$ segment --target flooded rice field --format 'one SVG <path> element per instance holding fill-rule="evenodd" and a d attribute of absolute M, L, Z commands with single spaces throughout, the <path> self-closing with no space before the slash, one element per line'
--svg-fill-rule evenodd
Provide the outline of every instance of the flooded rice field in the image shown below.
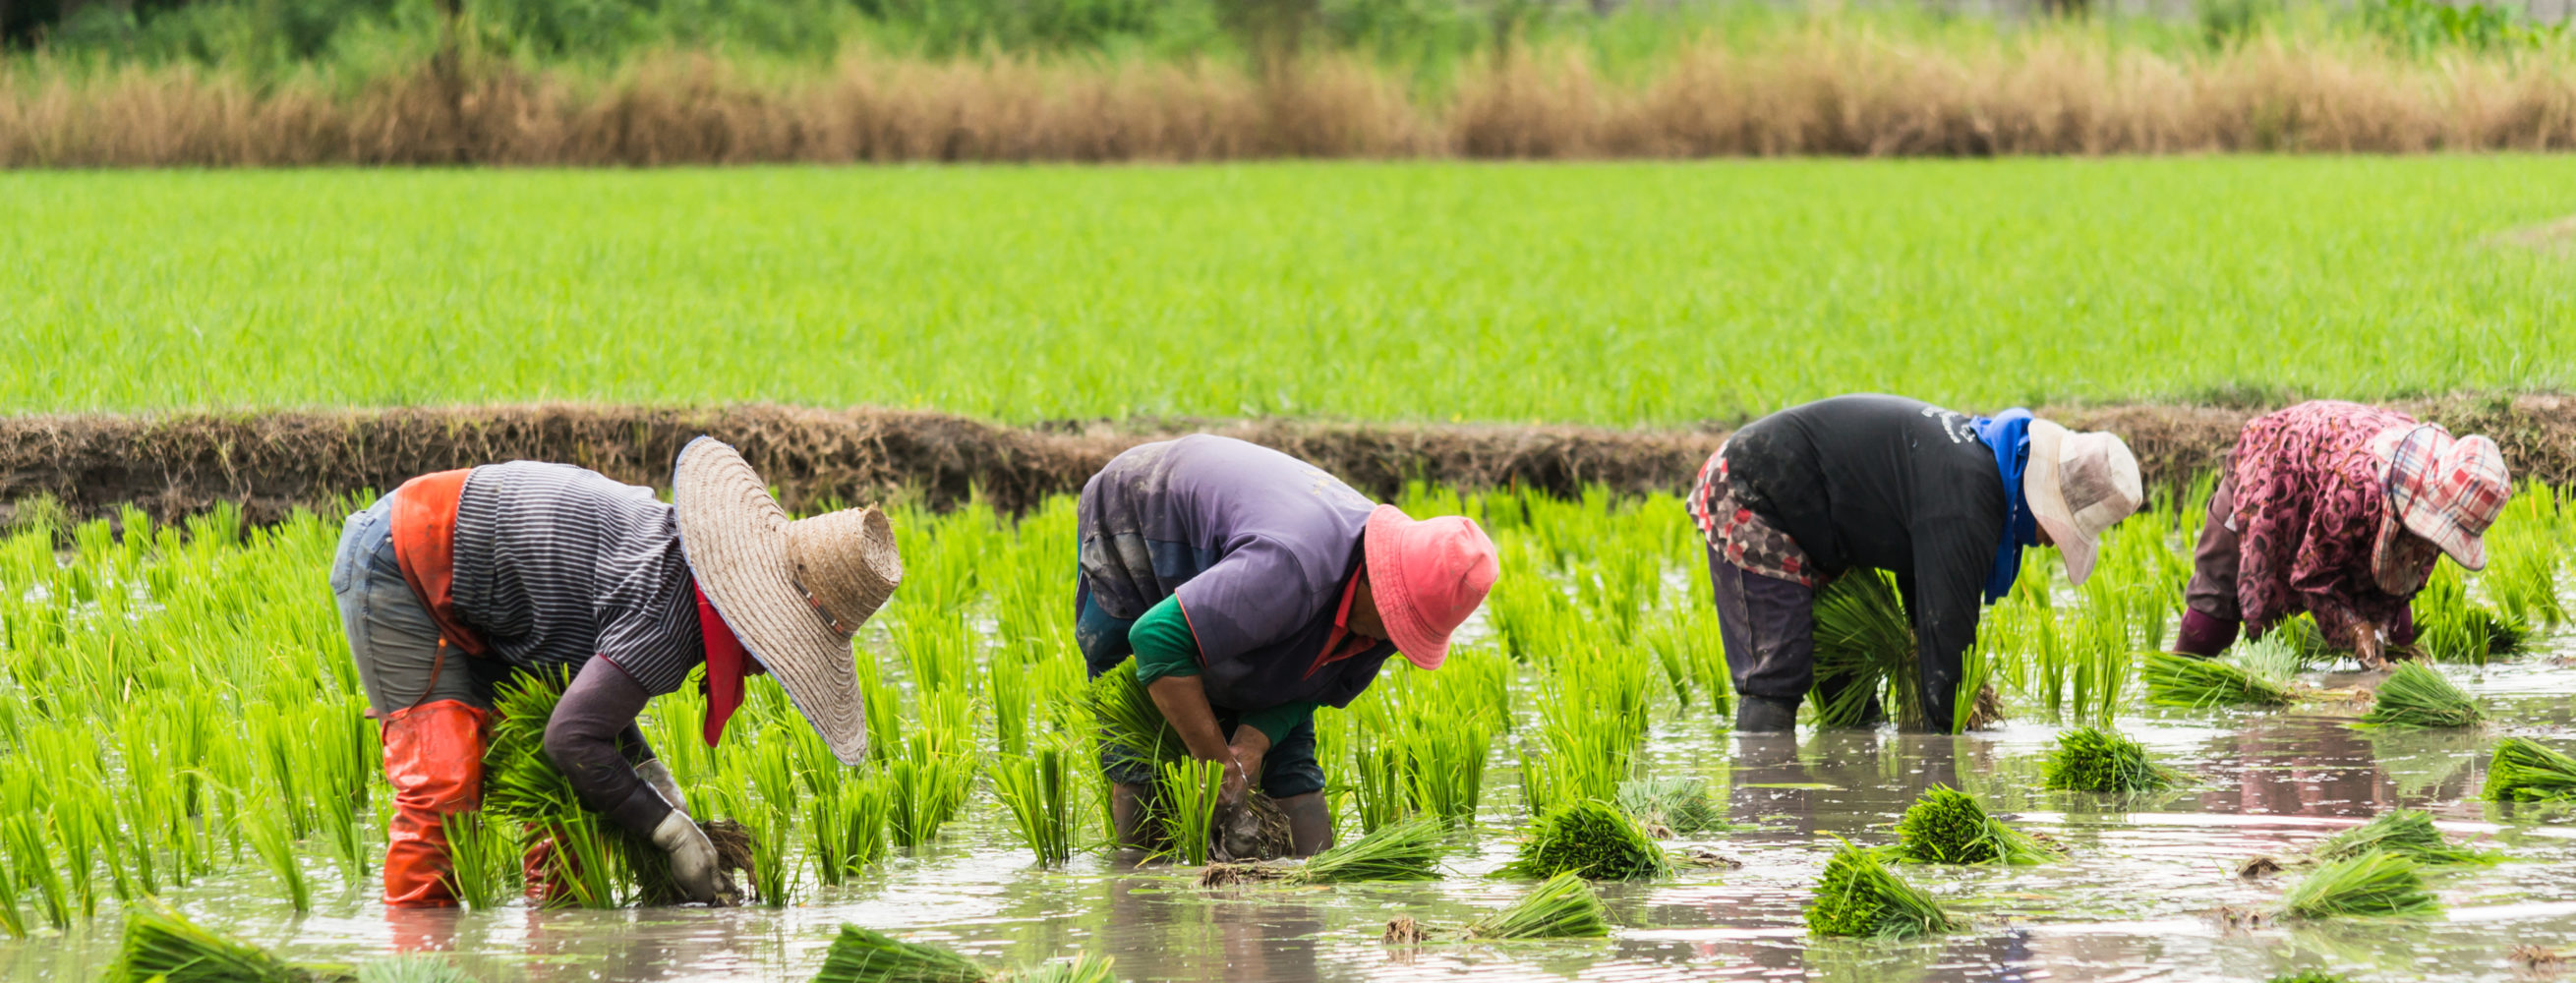
<path fill-rule="evenodd" d="M 2126 799 L 2039 791 L 2038 770 L 2058 728 L 2030 721 L 1959 737 L 1866 730 L 1735 737 L 1704 715 L 1659 717 L 1648 747 L 1654 773 L 1703 775 L 1722 791 L 1730 821 L 1757 828 L 1689 842 L 1741 863 L 1741 868 L 1689 867 L 1663 882 L 1601 885 L 1618 930 L 1609 941 L 1393 945 L 1380 940 L 1390 916 L 1458 926 L 1524 892 L 1528 884 L 1484 877 L 1509 858 L 1518 815 L 1510 761 L 1497 754 L 1482 827 L 1459 836 L 1448 879 L 1426 884 L 1199 888 L 1191 871 L 1093 852 L 1058 870 L 1039 870 L 1009 841 L 998 806 L 981 801 L 941 843 L 902 853 L 841 888 L 812 888 L 788 909 L 396 911 L 326 877 L 312 913 L 297 917 L 256 871 L 164 893 L 191 917 L 303 961 L 348 962 L 394 950 L 444 951 L 488 981 L 809 979 L 839 923 L 854 922 L 1010 965 L 1091 950 L 1114 955 L 1121 979 L 1259 981 L 1483 979 L 2170 980 L 2260 980 L 2306 968 L 2328 968 L 2361 980 L 2527 980 L 2547 977 L 2507 958 L 2516 945 L 2576 950 L 2576 827 L 2564 815 L 2479 801 L 2486 746 L 2507 733 L 2555 742 L 2576 720 L 2576 669 L 2538 656 L 2458 674 L 2495 721 L 2479 732 L 2365 732 L 2346 727 L 2331 705 L 2279 712 L 2133 710 L 2122 728 L 2197 782 L 2186 790 Z M 1922 942 L 1808 939 L 1799 913 L 1838 840 L 1877 845 L 1917 793 L 1939 783 L 1975 792 L 2006 817 L 2072 848 L 2067 863 L 2025 868 L 1904 868 L 1904 874 L 1974 920 L 1974 929 Z M 2236 865 L 2257 854 L 2287 854 L 2396 806 L 2430 810 L 2452 836 L 2506 852 L 2505 863 L 2432 873 L 2445 915 L 2425 920 L 2350 919 L 2313 925 L 2231 925 L 2221 911 L 2264 909 L 2297 874 L 2240 880 Z M 115 955 L 114 918 L 0 946 L 0 964 L 13 979 L 93 979 Z M 2309 677 L 2331 687 L 2367 677 Z"/>

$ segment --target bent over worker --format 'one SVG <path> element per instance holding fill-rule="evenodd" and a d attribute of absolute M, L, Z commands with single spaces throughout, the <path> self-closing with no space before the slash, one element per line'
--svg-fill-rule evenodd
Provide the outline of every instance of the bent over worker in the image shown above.
<path fill-rule="evenodd" d="M 734 889 L 675 782 L 634 725 L 648 698 L 673 691 L 702 663 L 708 699 L 702 735 L 711 747 L 742 698 L 744 675 L 767 672 L 845 764 L 865 759 L 865 711 L 854 673 L 850 636 L 881 606 L 902 575 L 888 521 L 874 509 L 853 509 L 790 522 L 734 448 L 700 436 L 677 456 L 671 505 L 595 472 L 563 464 L 513 462 L 419 476 L 347 520 L 331 576 L 354 660 L 383 736 L 385 773 L 395 792 L 384 874 L 385 901 L 395 907 L 453 904 L 443 816 L 478 808 L 493 684 L 518 671 L 571 671 L 571 681 L 544 728 L 543 750 L 577 790 L 582 803 L 669 854 L 674 880 L 694 902 L 729 900 Z M 533 894 L 548 880 L 540 871 L 529 879 Z"/>
<path fill-rule="evenodd" d="M 2311 613 L 2322 639 L 2374 668 L 2383 665 L 2390 648 L 2417 656 L 2411 602 L 2443 554 L 2471 571 L 2485 567 L 2483 534 L 2513 494 L 2508 474 L 2496 444 L 2481 435 L 2455 439 L 2444 429 L 2397 412 L 2348 402 L 2312 400 L 2254 419 L 2245 426 L 2207 508 L 2175 651 L 2205 657 L 2223 652 L 2247 624 L 2257 636 L 2296 613 Z"/>
<path fill-rule="evenodd" d="M 1238 440 L 1202 435 L 1137 446 L 1117 456 L 1085 485 L 1078 504 L 1077 641 L 1094 677 L 1134 654 L 1138 679 L 1196 759 L 1226 764 L 1221 806 L 1232 807 L 1256 784 L 1289 816 L 1294 850 L 1302 856 L 1331 846 L 1331 821 L 1315 756 L 1311 714 L 1318 705 L 1345 706 L 1372 682 L 1385 659 L 1398 651 L 1424 671 L 1442 665 L 1453 632 L 1482 603 L 1499 571 L 1494 545 L 1479 526 L 1462 516 L 1413 521 L 1395 506 L 1374 503 L 1338 479 L 1297 458 Z M 1141 824 L 1154 779 L 1146 766 L 1103 756 L 1113 786 L 1113 817 L 1122 843 L 1141 845 L 1148 836 Z"/>
<path fill-rule="evenodd" d="M 1760 733 L 1790 730 L 1800 701 L 1815 687 L 1813 610 L 1816 590 L 1847 571 L 1877 569 L 1893 573 L 1916 635 L 1920 689 L 1927 720 L 1947 729 L 1964 652 L 1973 642 L 1981 605 L 2002 598 L 2017 577 L 2023 547 L 2054 544 L 2062 552 L 2069 578 L 2079 585 L 2090 576 L 2101 533 L 2136 509 L 2142 500 L 2137 462 L 2119 437 L 2101 432 L 2076 433 L 2020 410 L 1978 418 L 1892 395 L 1849 395 L 1812 402 L 1763 417 L 1735 433 L 1703 466 L 1686 505 L 1705 538 L 1727 660 L 1739 697 L 1736 730 Z"/>

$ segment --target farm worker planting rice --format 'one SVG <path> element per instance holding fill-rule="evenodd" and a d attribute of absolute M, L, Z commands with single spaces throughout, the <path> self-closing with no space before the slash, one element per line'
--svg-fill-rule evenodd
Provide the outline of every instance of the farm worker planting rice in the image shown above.
<path fill-rule="evenodd" d="M 2076 433 L 2017 409 L 1983 419 L 1888 395 L 1847 395 L 1774 412 L 1740 429 L 1703 466 L 1686 505 L 1706 541 L 1729 670 L 1739 695 L 1737 730 L 1775 733 L 1793 728 L 1797 708 L 1816 683 L 1814 609 L 1818 589 L 1849 571 L 1887 570 L 1894 575 L 1916 638 L 1915 662 L 1926 721 L 1950 722 L 1963 653 L 1974 641 L 1981 605 L 2002 598 L 2015 581 L 2024 546 L 2056 545 L 2075 584 L 2090 576 L 2102 532 L 2135 510 L 2142 500 L 2138 465 L 2125 443 L 2110 433 Z"/>
<path fill-rule="evenodd" d="M 850 637 L 884 602 L 902 575 L 891 529 L 876 509 L 852 509 L 790 522 L 749 465 L 731 446 L 700 436 L 678 455 L 671 505 L 652 493 L 570 465 L 520 461 L 419 476 L 347 520 L 331 577 L 359 674 L 383 733 L 385 773 L 395 792 L 384 875 L 385 901 L 394 907 L 454 904 L 441 816 L 478 808 L 493 684 L 517 671 L 572 671 L 571 683 L 546 724 L 543 750 L 591 808 L 668 854 L 680 890 L 696 902 L 730 899 L 735 890 L 669 771 L 644 741 L 634 719 L 650 697 L 676 690 L 694 667 L 705 665 L 704 739 L 713 746 L 741 698 L 746 674 L 774 676 L 839 760 L 856 765 L 865 759 L 865 714 L 853 667 Z M 547 880 L 531 855 L 531 892 Z"/>
<path fill-rule="evenodd" d="M 1077 641 L 1095 678 L 1134 655 L 1138 680 L 1197 760 L 1225 763 L 1219 816 L 1231 816 L 1256 784 L 1288 814 L 1294 852 L 1309 855 L 1331 845 L 1331 824 L 1310 716 L 1317 705 L 1345 706 L 1367 688 L 1388 656 L 1398 652 L 1423 671 L 1442 665 L 1453 632 L 1484 600 L 1499 571 L 1495 546 L 1480 527 L 1463 516 L 1414 521 L 1393 505 L 1377 504 L 1317 467 L 1279 452 L 1229 438 L 1201 435 L 1137 446 L 1119 455 L 1086 483 L 1078 503 Z M 1152 839 L 1145 822 L 1154 777 L 1129 762 L 1103 755 L 1114 788 L 1113 814 L 1122 844 L 1144 845 Z"/>
<path fill-rule="evenodd" d="M 2443 554 L 2471 571 L 2485 566 L 2483 536 L 2513 493 L 2497 444 L 2482 436 L 2455 438 L 2442 428 L 2393 411 L 2348 402 L 2311 400 L 2255 419 L 2246 424 L 2210 500 L 2174 650 L 2207 657 L 2225 651 L 2245 625 L 2257 636 L 2287 618 L 2309 612 L 2325 643 L 2352 652 L 2365 666 L 2382 667 L 2391 653 L 2420 657 L 2410 604 Z"/>

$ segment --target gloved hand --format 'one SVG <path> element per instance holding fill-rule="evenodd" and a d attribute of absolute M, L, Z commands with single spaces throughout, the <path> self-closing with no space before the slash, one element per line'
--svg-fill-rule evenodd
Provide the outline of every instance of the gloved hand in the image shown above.
<path fill-rule="evenodd" d="M 656 791 L 673 809 L 683 813 L 688 812 L 688 805 L 684 795 L 666 765 L 656 757 L 635 765 L 635 770 L 639 778 Z"/>
<path fill-rule="evenodd" d="M 673 878 L 689 900 L 716 905 L 732 904 L 739 897 L 738 890 L 721 866 L 716 849 L 692 819 L 684 812 L 675 809 L 656 826 L 650 837 L 652 844 L 669 856 Z"/>

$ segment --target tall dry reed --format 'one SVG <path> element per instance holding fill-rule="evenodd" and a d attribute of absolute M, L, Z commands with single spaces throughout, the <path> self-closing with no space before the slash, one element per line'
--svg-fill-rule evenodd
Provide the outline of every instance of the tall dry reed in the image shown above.
<path fill-rule="evenodd" d="M 2169 54 L 2073 31 L 2040 31 L 1976 42 L 1911 38 L 1820 22 L 1739 48 L 1714 40 L 1682 42 L 1655 67 L 1614 83 L 1581 48 L 1513 49 L 1428 82 L 1356 57 L 1325 56 L 1258 72 L 1218 60 L 1097 62 L 1002 56 L 938 60 L 853 49 L 825 67 L 755 71 L 711 54 L 659 54 L 605 75 L 486 62 L 443 73 L 430 65 L 363 81 L 308 75 L 264 88 L 188 66 L 73 73 L 26 65 L 0 73 L 0 167 L 396 165 L 660 165 L 813 162 L 1207 161 L 1285 157 L 1648 158 L 1791 155 L 1946 156 L 2227 152 L 2414 152 L 2561 149 L 2576 145 L 2576 68 L 2554 53 L 2409 59 L 2360 42 L 2259 39 L 2221 53 Z"/>

